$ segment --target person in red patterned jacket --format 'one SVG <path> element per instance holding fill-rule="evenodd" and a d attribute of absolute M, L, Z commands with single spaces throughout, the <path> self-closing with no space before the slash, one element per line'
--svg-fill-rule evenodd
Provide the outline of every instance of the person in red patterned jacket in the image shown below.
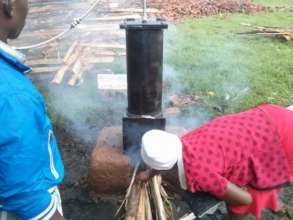
<path fill-rule="evenodd" d="M 165 175 L 173 174 L 173 178 L 179 181 L 182 189 L 194 192 L 206 192 L 219 199 L 223 200 L 227 203 L 229 212 L 229 219 L 246 219 L 247 213 L 252 213 L 257 219 L 261 219 L 262 209 L 269 209 L 276 212 L 279 208 L 278 195 L 281 188 L 293 182 L 293 109 L 270 104 L 264 104 L 246 111 L 220 117 L 205 124 L 199 128 L 188 133 L 180 138 L 175 135 L 159 130 L 152 130 L 143 135 L 141 154 L 143 160 L 148 167 L 156 172 L 149 170 L 138 173 L 138 180 L 146 181 L 155 173 L 159 172 Z"/>

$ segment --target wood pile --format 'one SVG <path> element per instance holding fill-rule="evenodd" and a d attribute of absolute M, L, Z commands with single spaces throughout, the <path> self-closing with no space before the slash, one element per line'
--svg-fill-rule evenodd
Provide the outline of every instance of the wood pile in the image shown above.
<path fill-rule="evenodd" d="M 219 14 L 222 13 L 245 12 L 245 13 L 256 12 L 260 11 L 265 10 L 265 7 L 254 4 L 249 0 L 183 0 L 185 1 L 179 0 L 150 0 L 149 7 L 154 7 L 160 9 L 160 13 L 165 19 L 174 20 L 178 20 L 187 17 L 199 17 Z"/>
<path fill-rule="evenodd" d="M 152 179 L 145 183 L 141 182 L 135 182 L 135 180 L 139 165 L 137 165 L 134 171 L 131 182 L 128 188 L 125 198 L 120 207 L 116 213 L 116 217 L 121 210 L 124 205 L 125 207 L 125 213 L 124 220 L 173 220 L 174 218 L 172 209 L 172 205 L 169 200 L 168 196 L 162 184 L 162 178 L 158 175 L 153 177 Z"/>
<path fill-rule="evenodd" d="M 30 74 L 31 79 L 48 80 L 56 84 L 65 83 L 70 86 L 75 86 L 82 83 L 87 74 L 96 72 L 97 73 L 99 69 L 110 68 L 112 63 L 117 59 L 126 55 L 125 44 L 125 30 L 120 30 L 119 24 L 126 18 L 140 18 L 143 9 L 130 7 L 117 0 L 101 0 L 97 9 L 90 13 L 89 17 L 81 24 L 79 25 L 62 39 L 54 42 L 44 47 L 40 48 L 23 51 L 27 58 L 27 64 L 32 67 L 34 73 Z M 45 41 L 53 37 L 61 32 L 69 26 L 74 19 L 84 14 L 86 10 L 90 7 L 93 1 L 89 0 L 33 0 L 28 2 L 30 10 L 25 29 L 19 39 L 10 42 L 11 45 L 18 47 L 30 45 Z M 158 13 L 158 10 L 149 8 L 148 13 Z"/>
<path fill-rule="evenodd" d="M 247 32 L 243 34 L 253 34 L 266 36 L 278 38 L 283 39 L 289 41 L 293 40 L 293 28 L 272 27 L 264 26 L 256 26 L 249 24 L 242 24 L 245 26 L 253 29 L 253 31 Z"/>

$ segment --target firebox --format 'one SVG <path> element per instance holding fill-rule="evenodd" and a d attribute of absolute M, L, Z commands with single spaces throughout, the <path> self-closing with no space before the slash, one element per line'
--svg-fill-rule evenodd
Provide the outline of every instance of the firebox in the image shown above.
<path fill-rule="evenodd" d="M 120 27 L 126 30 L 127 65 L 127 88 L 128 106 L 125 117 L 123 119 L 123 147 L 125 152 L 129 151 L 136 152 L 140 150 L 141 143 L 141 139 L 144 133 L 152 129 L 159 129 L 164 130 L 166 122 L 162 112 L 162 83 L 163 79 L 162 75 L 163 55 L 163 30 L 168 28 L 168 26 L 163 20 L 147 21 L 143 20 L 127 19 Z"/>

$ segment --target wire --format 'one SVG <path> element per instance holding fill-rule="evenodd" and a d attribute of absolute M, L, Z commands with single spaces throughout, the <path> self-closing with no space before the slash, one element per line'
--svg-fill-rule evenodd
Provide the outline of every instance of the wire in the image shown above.
<path fill-rule="evenodd" d="M 69 26 L 69 27 L 57 35 L 45 41 L 35 44 L 27 46 L 19 47 L 14 47 L 14 49 L 19 50 L 25 50 L 39 48 L 44 46 L 56 40 L 60 39 L 77 26 L 89 15 L 91 11 L 95 9 L 95 8 L 98 4 L 100 1 L 101 0 L 96 0 L 92 5 L 83 15 L 79 17 L 74 19 L 74 20 Z"/>

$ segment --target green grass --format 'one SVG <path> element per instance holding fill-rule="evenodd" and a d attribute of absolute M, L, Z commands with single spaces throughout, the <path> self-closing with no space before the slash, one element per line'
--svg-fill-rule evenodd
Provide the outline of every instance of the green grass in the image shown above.
<path fill-rule="evenodd" d="M 254 15 L 245 15 L 241 14 L 203 18 L 198 20 L 190 19 L 170 28 L 167 34 L 165 70 L 168 79 L 176 79 L 176 83 L 173 83 L 169 91 L 174 93 L 197 94 L 213 106 L 219 106 L 224 109 L 226 113 L 234 112 L 248 108 L 264 102 L 269 102 L 284 105 L 293 104 L 293 41 L 289 42 L 258 35 L 239 34 L 252 30 L 240 24 L 247 23 L 259 25 L 290 27 L 293 23 L 293 14 L 288 12 L 275 12 L 273 13 L 262 13 Z"/>
<path fill-rule="evenodd" d="M 293 1 L 291 0 L 254 0 L 253 2 L 255 3 L 264 5 L 269 6 L 293 6 Z"/>

